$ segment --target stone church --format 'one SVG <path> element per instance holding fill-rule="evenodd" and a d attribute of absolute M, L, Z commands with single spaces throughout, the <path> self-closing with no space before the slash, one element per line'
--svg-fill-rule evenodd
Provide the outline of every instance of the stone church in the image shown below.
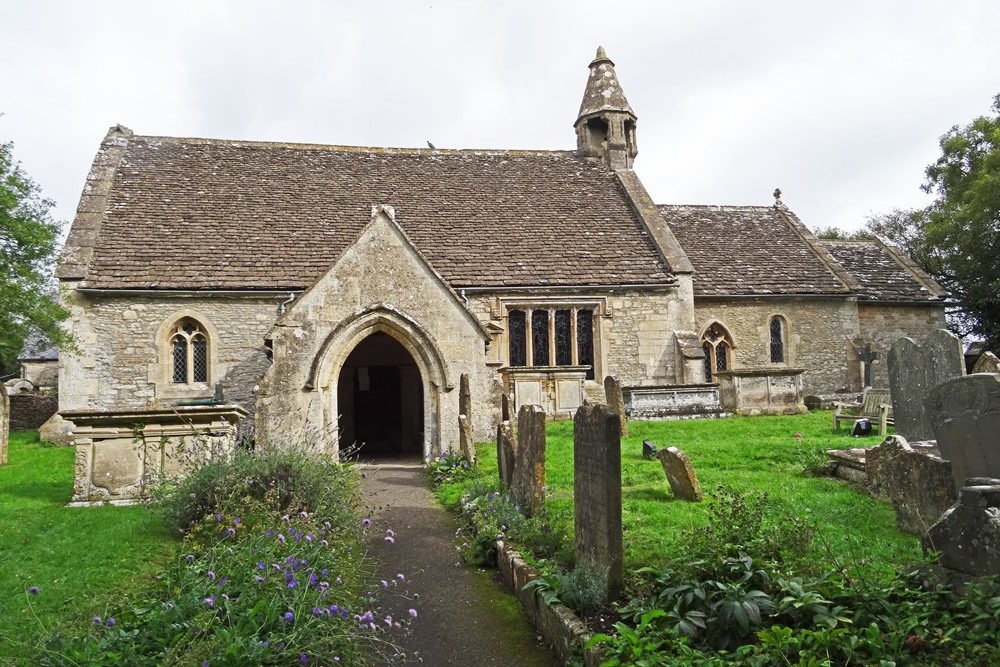
<path fill-rule="evenodd" d="M 889 344 L 902 335 L 917 337 L 944 323 L 944 291 L 896 250 L 876 241 L 818 241 L 780 200 L 769 206 L 684 206 L 655 204 L 631 167 L 638 153 L 637 119 L 621 88 L 612 62 L 600 48 L 590 68 L 576 124 L 576 148 L 564 151 L 399 149 L 141 136 L 122 126 L 111 127 L 94 160 L 57 271 L 80 351 L 63 353 L 60 364 L 60 412 L 81 423 L 100 415 L 134 424 L 144 415 L 214 403 L 239 404 L 255 417 L 258 439 L 310 442 L 332 454 L 354 442 L 371 454 L 426 456 L 458 445 L 460 379 L 466 375 L 473 402 L 472 429 L 476 441 L 493 438 L 503 392 L 516 405 L 540 404 L 553 416 L 569 415 L 585 398 L 604 399 L 603 378 L 613 374 L 629 392 L 676 396 L 742 379 L 764 378 L 764 391 L 790 381 L 804 394 L 860 389 L 864 381 L 886 386 L 883 362 Z"/>

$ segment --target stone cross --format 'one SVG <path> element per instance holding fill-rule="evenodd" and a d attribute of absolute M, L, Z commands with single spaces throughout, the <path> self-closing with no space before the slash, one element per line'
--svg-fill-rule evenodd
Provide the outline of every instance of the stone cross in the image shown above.
<path fill-rule="evenodd" d="M 931 390 L 926 402 L 927 415 L 938 443 L 942 458 L 951 461 L 953 483 L 957 491 L 965 486 L 967 478 L 976 477 L 1000 478 L 1000 374 L 975 374 L 956 378 L 938 385 Z"/>
<path fill-rule="evenodd" d="M 510 421 L 504 420 L 497 426 L 497 449 L 498 471 L 502 489 L 507 490 L 511 489 L 516 462 L 517 450 L 517 441 Z"/>
<path fill-rule="evenodd" d="M 932 332 L 921 347 L 909 338 L 901 338 L 892 345 L 888 357 L 888 367 L 895 432 L 910 441 L 927 440 L 934 438 L 933 430 L 925 412 L 924 402 L 931 390 L 938 384 L 964 375 L 965 367 L 961 341 L 947 330 L 939 329 Z"/>
<path fill-rule="evenodd" d="M 543 508 L 545 499 L 546 471 L 545 464 L 546 450 L 545 411 L 538 405 L 522 405 L 518 413 L 517 436 L 518 441 L 514 468 L 510 490 L 526 515 L 531 516 Z"/>
<path fill-rule="evenodd" d="M 879 352 L 872 350 L 871 343 L 866 343 L 864 349 L 858 353 L 859 359 L 864 365 L 864 386 L 870 387 L 874 387 L 874 369 L 873 364 L 879 357 Z"/>
<path fill-rule="evenodd" d="M 8 447 L 9 433 L 10 411 L 10 402 L 5 388 L 0 384 L 0 465 L 5 465 L 8 461 Z"/>
<path fill-rule="evenodd" d="M 608 599 L 616 598 L 623 586 L 623 549 L 620 421 L 617 415 L 606 405 L 584 405 L 577 410 L 574 420 L 574 517 L 576 562 L 608 572 Z"/>
<path fill-rule="evenodd" d="M 619 418 L 621 435 L 623 438 L 628 436 L 628 425 L 622 389 L 620 382 L 614 376 L 607 376 L 604 381 L 604 385 L 607 404 Z"/>

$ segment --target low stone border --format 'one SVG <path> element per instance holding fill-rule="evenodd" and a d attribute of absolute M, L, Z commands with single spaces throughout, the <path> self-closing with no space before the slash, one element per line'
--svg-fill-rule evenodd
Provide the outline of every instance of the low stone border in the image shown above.
<path fill-rule="evenodd" d="M 543 601 L 542 594 L 536 590 L 524 590 L 525 584 L 540 577 L 539 570 L 526 563 L 520 553 L 498 541 L 498 569 L 506 586 L 517 596 L 526 615 L 540 634 L 564 664 L 574 655 L 576 646 L 583 652 L 585 665 L 589 667 L 598 667 L 605 659 L 600 649 L 596 647 L 584 650 L 585 643 L 591 636 L 583 622 L 567 607 L 560 603 L 547 604 Z"/>

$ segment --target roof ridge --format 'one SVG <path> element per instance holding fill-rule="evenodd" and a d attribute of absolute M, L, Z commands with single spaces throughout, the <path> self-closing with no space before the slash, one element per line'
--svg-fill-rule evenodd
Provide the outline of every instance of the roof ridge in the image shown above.
<path fill-rule="evenodd" d="M 689 208 L 713 210 L 760 209 L 766 209 L 768 210 L 777 208 L 773 204 L 765 205 L 743 204 L 657 204 L 657 208 Z"/>

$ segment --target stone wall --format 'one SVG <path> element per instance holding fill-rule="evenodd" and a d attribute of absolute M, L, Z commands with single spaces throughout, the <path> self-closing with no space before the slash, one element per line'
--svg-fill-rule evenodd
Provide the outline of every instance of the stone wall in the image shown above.
<path fill-rule="evenodd" d="M 37 429 L 49 419 L 57 411 L 58 403 L 56 396 L 45 394 L 17 394 L 9 397 L 10 405 L 10 429 L 15 430 L 32 430 Z"/>
<path fill-rule="evenodd" d="M 905 305 L 881 305 L 858 303 L 861 341 L 872 342 L 872 349 L 878 352 L 878 358 L 874 364 L 874 386 L 880 388 L 889 388 L 887 358 L 890 347 L 900 338 L 909 337 L 920 343 L 933 329 L 946 328 L 946 324 L 943 306 L 939 304 L 931 306 Z"/>

